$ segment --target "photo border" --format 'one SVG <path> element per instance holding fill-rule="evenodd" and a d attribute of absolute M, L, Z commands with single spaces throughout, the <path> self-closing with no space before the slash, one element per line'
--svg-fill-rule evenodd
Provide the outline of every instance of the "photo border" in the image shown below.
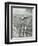
<path fill-rule="evenodd" d="M 22 43 L 26 43 L 37 42 L 37 4 L 28 3 L 24 3 L 16 2 L 5 2 L 5 44 L 13 44 Z M 36 6 L 36 21 L 35 19 L 36 23 L 35 21 L 36 25 L 36 40 L 32 41 L 23 41 L 13 42 L 9 42 L 9 6 L 10 4 L 14 4 L 21 5 L 29 5 Z"/>

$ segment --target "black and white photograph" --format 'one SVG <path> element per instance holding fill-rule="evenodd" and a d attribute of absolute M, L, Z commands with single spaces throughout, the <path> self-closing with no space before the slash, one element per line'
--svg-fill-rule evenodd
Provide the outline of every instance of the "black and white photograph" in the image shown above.
<path fill-rule="evenodd" d="M 15 38 L 18 37 L 16 38 L 20 37 L 18 38 L 23 37 L 32 37 L 32 8 L 23 8 L 25 9 L 21 8 L 12 8 L 12 14 L 13 12 L 12 19 L 12 23 L 11 27 L 12 25 L 11 34 L 11 38 Z"/>
<path fill-rule="evenodd" d="M 19 43 L 22 42 L 20 43 L 27 42 L 36 42 L 37 41 L 36 36 L 37 38 L 36 34 L 37 30 L 36 32 L 36 16 L 37 16 L 36 12 L 37 10 L 36 9 L 37 5 L 35 4 L 31 4 L 25 3 L 27 4 L 23 3 L 6 3 L 6 42 L 11 43 L 17 43 L 15 42 Z"/>

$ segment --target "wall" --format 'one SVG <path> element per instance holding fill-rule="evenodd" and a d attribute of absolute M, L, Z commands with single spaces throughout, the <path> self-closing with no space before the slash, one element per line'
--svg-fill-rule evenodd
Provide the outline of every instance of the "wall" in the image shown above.
<path fill-rule="evenodd" d="M 0 0 L 0 46 L 38 46 L 38 42 L 36 43 L 36 42 L 35 43 L 22 43 L 22 44 L 13 44 L 13 45 L 6 45 L 4 44 L 4 36 L 5 34 L 4 33 L 5 33 L 5 29 L 4 28 L 5 27 L 5 23 L 4 22 L 5 21 L 5 7 L 4 7 L 5 6 L 5 2 L 9 0 Z M 38 4 L 38 0 L 11 0 L 11 1 L 13 1 L 13 2 L 37 3 Z M 9 1 L 10 1 L 10 0 Z M 37 16 L 38 17 L 38 16 Z M 38 21 L 38 20 L 37 21 Z"/>

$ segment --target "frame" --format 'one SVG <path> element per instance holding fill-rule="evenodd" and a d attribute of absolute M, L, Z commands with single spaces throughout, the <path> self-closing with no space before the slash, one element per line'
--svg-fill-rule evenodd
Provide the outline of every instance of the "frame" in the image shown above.
<path fill-rule="evenodd" d="M 37 42 L 37 4 L 24 3 L 14 2 L 5 2 L 5 44 L 10 44 L 23 43 L 36 42 Z"/>

